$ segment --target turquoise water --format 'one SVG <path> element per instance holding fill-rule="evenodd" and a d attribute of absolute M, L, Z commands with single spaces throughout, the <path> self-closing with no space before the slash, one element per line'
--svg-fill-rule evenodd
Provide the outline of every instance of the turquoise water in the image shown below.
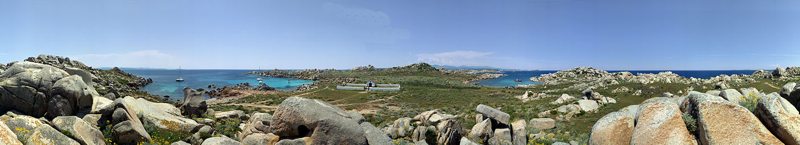
<path fill-rule="evenodd" d="M 507 75 L 499 78 L 483 80 L 478 81 L 478 85 L 486 86 L 491 87 L 513 87 L 519 85 L 540 84 L 540 82 L 531 81 L 529 77 L 538 76 L 544 74 L 553 73 L 557 71 L 506 71 L 502 73 Z M 609 72 L 617 72 L 626 71 L 630 72 L 634 74 L 641 73 L 653 73 L 653 74 L 661 72 L 670 71 L 678 75 L 688 78 L 692 77 L 706 79 L 724 74 L 729 75 L 738 74 L 742 74 L 747 75 L 751 74 L 756 70 L 614 70 Z M 516 82 L 517 79 L 521 80 L 521 82 Z"/>
<path fill-rule="evenodd" d="M 482 80 L 478 81 L 478 85 L 492 87 L 513 87 L 519 85 L 541 84 L 538 82 L 532 81 L 529 79 L 533 76 L 538 76 L 542 74 L 553 73 L 557 71 L 504 71 L 503 74 L 507 75 L 499 78 Z M 520 82 L 515 81 L 520 79 Z"/>
<path fill-rule="evenodd" d="M 122 69 L 126 72 L 146 78 L 151 78 L 153 82 L 142 89 L 151 94 L 161 96 L 170 96 L 170 100 L 175 100 L 182 99 L 183 94 L 182 89 L 186 87 L 195 88 L 193 89 L 201 88 L 205 89 L 209 84 L 214 84 L 218 87 L 233 85 L 246 82 L 251 84 L 251 86 L 256 86 L 258 83 L 257 78 L 259 76 L 246 74 L 254 70 L 181 70 L 179 75 L 178 70 L 152 69 Z M 310 80 L 283 78 L 262 77 L 263 81 L 269 86 L 281 90 L 293 90 L 302 85 L 314 83 Z M 182 82 L 176 82 L 175 79 L 181 76 L 186 81 Z"/>

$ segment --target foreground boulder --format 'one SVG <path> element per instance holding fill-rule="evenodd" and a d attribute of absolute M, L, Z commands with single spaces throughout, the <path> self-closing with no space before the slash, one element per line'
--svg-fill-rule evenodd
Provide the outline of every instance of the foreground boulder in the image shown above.
<path fill-rule="evenodd" d="M 273 117 L 271 128 L 275 134 L 283 138 L 296 138 L 309 137 L 316 144 L 340 144 L 363 145 L 368 144 L 364 134 L 365 132 L 360 125 L 360 118 L 341 109 L 323 101 L 308 99 L 297 97 L 289 97 L 280 104 Z"/>
<path fill-rule="evenodd" d="M 22 143 L 17 139 L 17 135 L 12 132 L 11 129 L 6 126 L 5 123 L 0 123 L 0 144 L 9 145 L 22 145 Z"/>
<path fill-rule="evenodd" d="M 644 145 L 649 144 L 681 144 L 686 145 L 697 144 L 697 142 L 688 130 L 681 116 L 682 113 L 678 105 L 666 99 L 659 99 L 640 105 L 637 114 L 636 125 L 632 133 L 631 144 L 640 144 Z M 623 142 L 626 140 L 618 140 Z"/>
<path fill-rule="evenodd" d="M 784 144 L 770 132 L 760 122 L 756 117 L 745 108 L 716 96 L 713 96 L 696 92 L 690 92 L 686 102 L 681 109 L 692 115 L 697 121 L 697 137 L 702 144 Z M 640 114 L 640 121 L 642 116 Z"/>
<path fill-rule="evenodd" d="M 112 139 L 119 144 L 135 144 L 142 141 L 148 141 L 152 140 L 149 134 L 145 129 L 143 124 L 139 117 L 138 113 L 130 107 L 124 103 L 122 103 L 121 99 L 117 99 L 112 107 L 104 108 L 104 113 L 101 118 L 111 118 L 110 122 L 113 124 L 112 129 L 112 133 L 114 136 Z"/>
<path fill-rule="evenodd" d="M 391 145 L 392 143 L 392 139 L 387 136 L 379 129 L 370 123 L 368 122 L 364 122 L 360 124 L 362 129 L 365 131 L 365 135 L 367 139 L 369 145 Z"/>
<path fill-rule="evenodd" d="M 42 126 L 47 126 L 47 124 L 43 121 L 39 119 L 30 116 L 22 115 L 18 115 L 12 112 L 8 112 L 4 115 L 0 117 L 0 121 L 1 121 L 10 128 L 13 133 L 17 136 L 25 137 L 29 137 L 31 134 L 33 130 Z M 23 141 L 25 140 L 20 140 Z"/>
<path fill-rule="evenodd" d="M 636 114 L 639 108 L 639 105 L 632 105 L 615 112 L 610 113 L 601 118 L 596 122 L 592 128 L 589 140 L 589 144 L 594 145 L 630 145 L 634 129 Z"/>
<path fill-rule="evenodd" d="M 257 133 L 249 135 L 240 141 L 244 145 L 271 145 L 275 144 L 279 141 L 279 137 L 271 133 L 267 134 L 261 133 Z"/>
<path fill-rule="evenodd" d="M 190 132 L 200 125 L 197 122 L 191 119 L 185 118 L 181 116 L 181 111 L 177 108 L 170 104 L 164 103 L 156 103 L 148 101 L 142 98 L 135 99 L 129 96 L 115 100 L 118 104 L 124 104 L 127 109 L 131 111 L 135 112 L 140 115 L 142 123 L 154 125 L 159 128 L 162 129 L 179 132 Z"/>
<path fill-rule="evenodd" d="M 494 134 L 491 121 L 487 118 L 481 122 L 476 123 L 472 128 L 468 136 L 470 138 L 473 140 L 480 142 L 488 142 L 489 138 Z"/>
<path fill-rule="evenodd" d="M 203 140 L 205 141 L 200 145 L 241 145 L 241 143 L 235 140 L 222 136 L 224 137 L 214 137 Z"/>
<path fill-rule="evenodd" d="M 62 132 L 66 132 L 71 137 L 75 139 L 82 144 L 89 145 L 105 145 L 103 134 L 99 130 L 95 128 L 90 124 L 75 116 L 60 116 L 53 119 L 52 123 L 56 128 Z"/>
<path fill-rule="evenodd" d="M 26 140 L 26 144 L 41 145 L 80 145 L 80 143 L 63 134 L 57 130 L 53 128 L 48 125 L 43 125 L 41 126 L 36 128 Z"/>
<path fill-rule="evenodd" d="M 800 144 L 800 113 L 785 99 L 779 96 L 775 92 L 759 99 L 758 106 L 756 110 L 756 114 L 759 118 L 770 131 L 784 143 L 788 145 L 796 145 Z"/>

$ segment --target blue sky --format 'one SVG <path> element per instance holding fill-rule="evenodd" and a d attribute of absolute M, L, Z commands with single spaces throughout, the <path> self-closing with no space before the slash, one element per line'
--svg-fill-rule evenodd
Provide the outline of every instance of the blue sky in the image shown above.
<path fill-rule="evenodd" d="M 348 68 L 370 64 L 381 67 L 388 67 L 420 62 L 450 65 L 473 65 L 523 69 L 562 69 L 580 66 L 592 66 L 605 69 L 769 69 L 779 66 L 799 66 L 800 60 L 800 1 L 790 0 L 533 0 L 518 1 L 448 0 L 351 1 L 267 0 L 233 0 L 227 1 L 205 0 L 92 0 L 74 1 L 52 0 L 0 0 L 0 62 L 10 62 L 41 54 L 57 54 L 81 60 L 92 66 L 108 66 L 170 68 L 265 68 Z"/>

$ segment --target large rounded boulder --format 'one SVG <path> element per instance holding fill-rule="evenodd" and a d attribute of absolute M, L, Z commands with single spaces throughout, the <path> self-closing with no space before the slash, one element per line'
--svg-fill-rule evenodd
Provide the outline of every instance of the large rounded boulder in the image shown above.
<path fill-rule="evenodd" d="M 589 144 L 596 145 L 627 145 L 631 144 L 631 138 L 634 130 L 636 111 L 637 113 L 639 105 L 632 105 L 616 112 L 609 113 L 597 121 L 593 127 L 590 135 Z"/>
<path fill-rule="evenodd" d="M 295 138 L 310 137 L 315 144 L 339 144 L 362 145 L 368 144 L 364 134 L 365 132 L 360 125 L 360 117 L 354 115 L 323 101 L 312 99 L 308 99 L 297 97 L 289 97 L 280 104 L 278 108 L 274 113 L 271 127 L 274 133 L 282 138 Z"/>
<path fill-rule="evenodd" d="M 679 144 L 686 145 L 697 144 L 697 142 L 687 129 L 682 117 L 682 112 L 677 104 L 667 99 L 658 99 L 654 100 L 652 99 L 644 102 L 648 102 L 639 106 L 635 126 L 632 135 L 631 144 Z"/>
<path fill-rule="evenodd" d="M 41 117 L 47 112 L 49 97 L 48 95 L 54 84 L 62 78 L 69 76 L 67 72 L 51 66 L 29 62 L 16 62 L 9 68 L 0 75 L 0 107 L 4 110 L 15 110 L 25 114 L 37 117 Z"/>
<path fill-rule="evenodd" d="M 800 144 L 800 114 L 797 109 L 792 106 L 787 100 L 779 96 L 775 92 L 759 99 L 758 105 L 755 113 L 768 129 L 776 136 L 786 144 L 791 145 L 796 145 Z"/>
<path fill-rule="evenodd" d="M 12 64 L 8 70 L 0 74 L 0 110 L 15 110 L 21 113 L 37 117 L 46 116 L 49 118 L 53 118 L 57 116 L 63 116 L 81 114 L 85 114 L 91 111 L 94 101 L 93 97 L 99 96 L 95 89 L 90 85 L 84 81 L 85 79 L 78 75 L 71 75 L 65 71 L 52 66 L 30 62 L 17 62 Z"/>
<path fill-rule="evenodd" d="M 725 100 L 720 97 L 704 94 L 697 92 L 691 92 L 682 108 L 684 110 L 697 120 L 697 137 L 702 144 L 784 144 L 773 135 L 758 119 L 756 116 L 740 105 Z"/>

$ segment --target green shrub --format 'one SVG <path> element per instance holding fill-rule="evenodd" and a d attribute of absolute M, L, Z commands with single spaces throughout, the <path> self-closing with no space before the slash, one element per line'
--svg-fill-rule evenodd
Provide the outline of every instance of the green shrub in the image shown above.
<path fill-rule="evenodd" d="M 237 132 L 241 131 L 241 129 L 239 127 L 241 120 L 236 118 L 232 118 L 234 119 L 230 119 L 218 120 L 217 125 L 213 127 L 215 128 L 217 134 L 221 134 L 230 137 L 235 137 Z"/>
<path fill-rule="evenodd" d="M 740 100 L 739 104 L 744 107 L 748 109 L 750 112 L 754 112 L 758 103 L 759 98 L 760 98 L 757 94 L 749 93 L 744 96 L 741 97 Z"/>
<path fill-rule="evenodd" d="M 695 132 L 697 128 L 696 120 L 692 115 L 687 112 L 685 112 L 682 114 L 682 118 L 686 126 L 690 133 L 691 132 Z"/>
<path fill-rule="evenodd" d="M 152 141 L 150 142 L 144 142 L 141 144 L 148 145 L 160 145 L 169 144 L 186 139 L 191 136 L 191 134 L 183 132 L 178 132 L 161 129 L 155 126 L 151 125 L 146 125 L 144 126 L 150 136 L 151 136 Z"/>

